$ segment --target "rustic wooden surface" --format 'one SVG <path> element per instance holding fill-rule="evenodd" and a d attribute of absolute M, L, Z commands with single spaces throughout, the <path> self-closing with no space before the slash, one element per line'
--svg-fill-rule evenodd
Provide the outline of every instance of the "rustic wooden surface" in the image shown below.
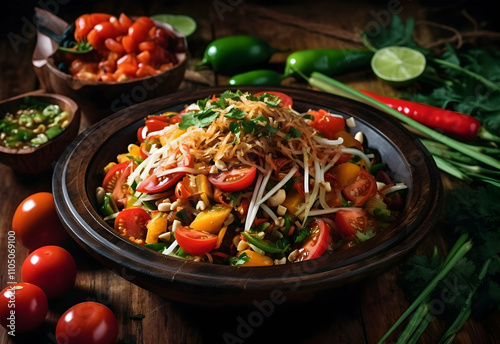
<path fill-rule="evenodd" d="M 55 343 L 54 332 L 58 317 L 71 305 L 79 301 L 94 300 L 109 306 L 117 316 L 120 325 L 118 343 L 265 343 L 278 341 L 286 343 L 375 343 L 409 305 L 397 283 L 402 263 L 372 281 L 340 290 L 333 290 L 330 300 L 306 302 L 301 305 L 277 306 L 264 314 L 255 307 L 218 309 L 183 305 L 168 301 L 138 287 L 98 264 L 77 247 L 73 247 L 72 252 L 77 259 L 79 268 L 75 289 L 65 298 L 50 302 L 50 311 L 44 324 L 31 335 L 9 338 L 4 329 L 0 330 L 0 343 Z M 371 23 L 384 23 L 395 11 L 404 18 L 413 17 L 418 20 L 431 20 L 442 25 L 456 24 L 466 29 L 474 26 L 462 10 L 477 20 L 478 28 L 487 28 L 499 31 L 492 12 L 486 1 L 468 2 L 436 1 L 426 7 L 427 1 L 351 1 L 347 2 L 321 1 L 245 1 L 241 0 L 187 1 L 85 1 L 81 0 L 59 1 L 33 1 L 10 2 L 4 15 L 0 45 L 0 100 L 39 88 L 31 63 L 31 56 L 35 43 L 33 32 L 33 6 L 44 6 L 69 22 L 80 14 L 90 12 L 125 13 L 133 15 L 150 15 L 158 13 L 177 13 L 191 15 L 198 22 L 198 29 L 189 39 L 191 58 L 189 69 L 199 60 L 206 45 L 214 38 L 232 34 L 251 34 L 264 39 L 279 48 L 294 50 L 323 47 L 355 47 L 361 33 Z M 7 233 L 11 228 L 12 216 L 18 204 L 28 195 L 41 191 L 51 191 L 51 171 L 37 176 L 17 175 L 4 165 L 0 165 L 0 254 L 0 286 L 6 286 L 7 254 Z M 500 313 L 493 312 L 480 319 L 469 320 L 456 338 L 455 343 L 500 343 Z M 191 89 L 225 84 L 229 78 L 204 70 L 197 74 L 188 73 L 180 88 Z M 362 87 L 378 92 L 393 92 L 390 88 L 376 80 L 369 71 L 360 71 L 338 78 L 356 88 Z M 417 249 L 417 253 L 432 252 L 434 245 L 445 250 L 448 244 L 442 233 L 443 228 L 436 228 Z M 419 39 L 430 41 L 428 37 L 449 38 L 453 34 L 448 30 L 427 25 L 418 25 Z M 434 343 L 443 331 L 444 324 L 434 319 L 421 339 L 421 343 Z M 16 250 L 16 277 L 19 281 L 22 262 L 29 252 L 18 244 Z M 271 59 L 272 67 L 281 70 L 287 53 L 278 53 Z M 285 84 L 296 87 L 307 87 L 304 83 L 288 79 Z M 446 189 L 454 184 L 444 177 Z M 396 340 L 394 335 L 388 342 Z"/>

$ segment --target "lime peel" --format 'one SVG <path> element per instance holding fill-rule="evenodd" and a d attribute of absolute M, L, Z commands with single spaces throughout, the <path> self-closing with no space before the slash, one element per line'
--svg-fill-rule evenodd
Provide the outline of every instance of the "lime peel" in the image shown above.
<path fill-rule="evenodd" d="M 192 18 L 186 15 L 178 14 L 157 14 L 150 17 L 152 19 L 163 22 L 169 24 L 181 34 L 187 37 L 194 33 L 197 27 L 196 21 Z"/>

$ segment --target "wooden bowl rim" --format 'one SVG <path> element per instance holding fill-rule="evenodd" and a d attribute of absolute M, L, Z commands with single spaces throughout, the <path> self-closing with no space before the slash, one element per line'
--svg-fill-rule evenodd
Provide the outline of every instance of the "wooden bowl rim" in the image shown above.
<path fill-rule="evenodd" d="M 8 103 L 13 102 L 19 101 L 23 98 L 28 96 L 33 97 L 49 98 L 57 100 L 68 105 L 68 106 L 71 111 L 69 111 L 70 117 L 70 124 L 67 126 L 74 125 L 75 121 L 78 121 L 78 127 L 80 124 L 79 107 L 77 103 L 70 98 L 60 94 L 52 93 L 45 92 L 44 90 L 36 90 L 29 92 L 25 93 L 0 101 L 0 106 Z M 34 147 L 23 148 L 19 149 L 0 146 L 0 152 L 7 154 L 31 154 L 53 143 L 57 143 L 61 135 L 59 135 L 45 143 L 38 146 Z"/>
<path fill-rule="evenodd" d="M 184 290 L 184 294 L 194 293 L 193 289 L 198 287 L 217 292 L 236 290 L 249 293 L 264 292 L 278 288 L 293 288 L 297 285 L 297 290 L 318 290 L 339 285 L 362 276 L 372 274 L 383 266 L 399 260 L 411 251 L 436 224 L 442 205 L 442 187 L 439 173 L 432 157 L 420 142 L 409 131 L 374 108 L 347 99 L 316 91 L 283 87 L 236 87 L 224 86 L 191 91 L 178 92 L 130 107 L 104 119 L 79 136 L 66 151 L 59 161 L 54 172 L 53 189 L 57 209 L 71 236 L 97 259 L 122 271 L 126 276 L 134 276 L 130 281 L 140 285 L 148 278 L 147 286 L 174 285 Z M 407 169 L 411 172 L 412 184 L 407 206 L 392 228 L 403 226 L 386 238 L 390 230 L 382 231 L 373 238 L 348 250 L 326 254 L 318 259 L 286 265 L 269 267 L 238 268 L 220 265 L 198 263 L 165 256 L 128 241 L 112 231 L 93 207 L 86 190 L 86 184 L 90 176 L 86 172 L 95 157 L 88 153 L 88 146 L 95 136 L 99 135 L 94 151 L 109 142 L 115 133 L 138 122 L 146 115 L 166 108 L 178 106 L 187 99 L 195 100 L 225 91 L 237 89 L 253 92 L 268 90 L 288 93 L 296 101 L 315 104 L 319 107 L 340 107 L 339 113 L 351 115 L 373 127 L 380 133 L 385 129 L 383 136 L 388 142 L 392 142 L 389 137 L 404 139 L 406 144 L 417 150 L 421 160 L 414 166 L 407 162 Z M 76 181 L 76 187 L 67 188 L 69 181 Z M 408 157 L 395 146 L 407 161 Z M 80 154 L 79 150 L 86 150 L 87 154 Z M 374 124 L 368 120 L 373 116 Z M 109 133 L 104 130 L 113 127 Z M 335 262 L 338 257 L 344 258 Z"/>

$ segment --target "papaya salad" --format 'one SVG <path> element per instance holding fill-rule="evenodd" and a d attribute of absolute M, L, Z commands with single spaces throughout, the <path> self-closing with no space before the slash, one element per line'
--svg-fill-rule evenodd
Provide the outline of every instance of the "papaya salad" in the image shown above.
<path fill-rule="evenodd" d="M 186 106 L 182 111 L 148 115 L 137 133 L 138 142 L 130 144 L 126 151 L 105 167 L 102 185 L 97 190 L 97 199 L 103 216 L 122 237 L 166 255 L 198 261 L 237 266 L 264 266 L 292 263 L 320 257 L 327 252 L 349 248 L 374 236 L 396 218 L 404 206 L 407 185 L 392 181 L 377 153 L 363 145 L 363 134 L 356 131 L 355 120 L 320 109 L 311 109 L 302 114 L 293 109 L 293 99 L 283 93 L 270 91 L 252 94 L 239 91 L 226 91 Z"/>

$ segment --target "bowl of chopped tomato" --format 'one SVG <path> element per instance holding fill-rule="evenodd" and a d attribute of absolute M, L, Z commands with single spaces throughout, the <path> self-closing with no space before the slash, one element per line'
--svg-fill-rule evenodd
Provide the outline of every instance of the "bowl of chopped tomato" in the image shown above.
<path fill-rule="evenodd" d="M 80 126 L 80 113 L 79 108 L 75 102 L 67 97 L 42 91 L 35 91 L 0 101 L 0 162 L 10 167 L 15 171 L 25 174 L 36 174 L 49 170 L 63 152 L 67 145 L 77 136 Z"/>
<path fill-rule="evenodd" d="M 320 92 L 287 88 L 263 88 L 254 86 L 241 89 L 222 87 L 178 93 L 155 99 L 110 116 L 84 132 L 68 149 L 57 165 L 53 181 L 53 191 L 58 211 L 70 235 L 96 259 L 131 282 L 167 298 L 192 304 L 219 305 L 250 304 L 256 300 L 300 302 L 328 294 L 333 289 L 374 277 L 393 266 L 414 249 L 437 222 L 442 202 L 442 187 L 439 173 L 431 156 L 412 134 L 381 112 L 364 104 Z"/>
<path fill-rule="evenodd" d="M 37 76 L 43 88 L 50 92 L 66 95 L 78 103 L 87 122 L 94 123 L 108 115 L 140 102 L 175 91 L 183 79 L 187 61 L 187 42 L 185 37 L 168 24 L 151 19 L 146 16 L 133 17 L 123 13 L 116 15 L 101 13 L 81 14 L 71 25 L 46 10 L 35 8 L 38 26 L 37 41 L 32 60 Z"/>

